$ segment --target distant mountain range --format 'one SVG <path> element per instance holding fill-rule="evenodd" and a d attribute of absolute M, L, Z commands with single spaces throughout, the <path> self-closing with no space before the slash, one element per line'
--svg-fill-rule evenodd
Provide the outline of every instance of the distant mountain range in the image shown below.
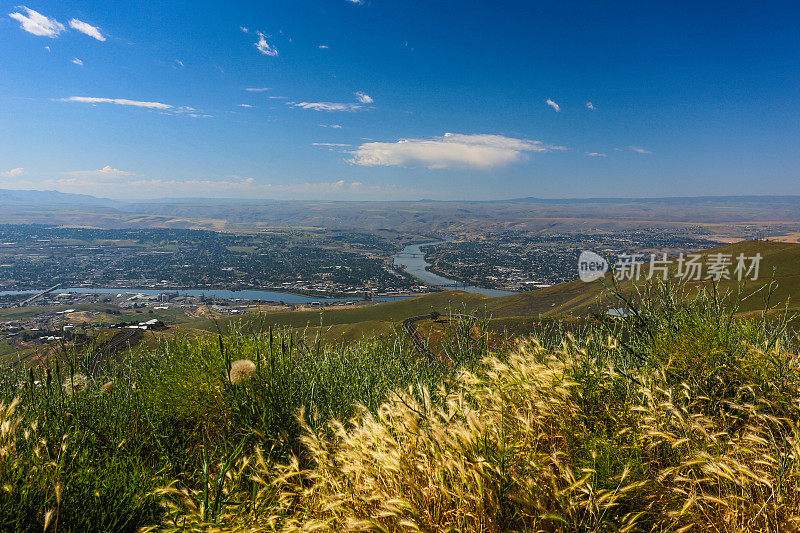
<path fill-rule="evenodd" d="M 134 206 L 144 203 L 171 204 L 244 204 L 280 202 L 313 203 L 318 201 L 235 198 L 206 198 L 202 197 L 164 198 L 149 200 L 136 200 L 120 201 L 83 194 L 65 193 L 54 191 L 0 189 L 0 202 L 26 204 L 89 204 L 119 207 L 126 205 Z M 423 199 L 415 201 L 403 201 L 399 203 L 503 203 L 522 204 L 526 203 L 539 204 L 574 204 L 597 203 L 603 204 L 626 203 L 664 203 L 680 205 L 693 204 L 704 204 L 720 202 L 758 203 L 773 199 L 788 203 L 800 203 L 800 195 L 740 195 L 738 196 L 688 196 L 628 198 L 616 197 L 594 198 L 549 198 L 527 197 L 493 200 L 447 200 Z M 354 200 L 353 203 L 372 203 L 368 201 Z M 376 203 L 393 203 L 390 201 L 380 201 Z M 338 201 L 337 203 L 351 203 L 347 201 Z"/>
<path fill-rule="evenodd" d="M 123 228 L 164 227 L 237 231 L 251 231 L 258 228 L 292 226 L 368 230 L 392 229 L 396 231 L 428 235 L 466 232 L 502 227 L 517 231 L 543 231 L 580 232 L 600 229 L 628 230 L 656 224 L 734 224 L 739 225 L 800 224 L 800 196 L 724 196 L 636 198 L 543 199 L 534 197 L 489 201 L 439 201 L 429 200 L 407 201 L 322 201 L 216 198 L 171 198 L 121 201 L 53 191 L 0 190 L 0 223 L 28 223 Z M 782 231 L 798 231 L 799 225 Z"/>
<path fill-rule="evenodd" d="M 54 191 L 18 190 L 0 189 L 0 205 L 27 204 L 70 205 L 90 205 L 111 207 L 120 205 L 120 203 L 112 200 L 100 198 L 89 195 L 65 193 Z"/>

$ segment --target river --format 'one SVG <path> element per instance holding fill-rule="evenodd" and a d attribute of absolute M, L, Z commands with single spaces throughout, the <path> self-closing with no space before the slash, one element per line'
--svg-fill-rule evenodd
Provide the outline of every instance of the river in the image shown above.
<path fill-rule="evenodd" d="M 458 284 L 458 287 L 452 287 L 453 289 L 495 297 L 515 294 L 514 292 L 485 288 L 469 285 L 461 285 L 459 281 L 446 278 L 430 272 L 427 268 L 430 264 L 425 261 L 424 254 L 420 248 L 443 243 L 448 241 L 435 241 L 427 243 L 406 246 L 399 253 L 392 256 L 395 264 L 403 267 L 406 272 L 418 279 L 430 284 L 446 288 L 452 288 L 446 285 Z"/>

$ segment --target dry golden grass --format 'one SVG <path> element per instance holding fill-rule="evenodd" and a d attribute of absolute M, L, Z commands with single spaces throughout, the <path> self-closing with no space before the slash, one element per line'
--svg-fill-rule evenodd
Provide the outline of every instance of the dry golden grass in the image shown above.
<path fill-rule="evenodd" d="M 800 442 L 798 438 L 800 395 L 794 385 L 783 383 L 778 394 L 765 382 L 740 383 L 731 398 L 711 399 L 684 383 L 668 387 L 669 380 L 662 372 L 624 376 L 610 365 L 594 367 L 592 396 L 600 392 L 607 402 L 589 402 L 587 385 L 573 380 L 592 361 L 590 346 L 565 342 L 563 350 L 548 351 L 536 342 L 528 342 L 504 359 L 490 359 L 482 373 L 463 373 L 454 384 L 433 394 L 422 388 L 397 393 L 374 414 L 365 409 L 348 423 L 331 423 L 326 431 L 316 431 L 305 422 L 304 450 L 286 464 L 275 465 L 259 450 L 227 475 L 226 494 L 231 504 L 213 525 L 204 522 L 200 494 L 168 488 L 163 491 L 172 519 L 163 528 L 232 531 L 485 531 L 796 531 L 800 520 Z M 748 357 L 781 358 L 797 369 L 796 356 L 777 346 L 768 353 L 751 348 Z"/>

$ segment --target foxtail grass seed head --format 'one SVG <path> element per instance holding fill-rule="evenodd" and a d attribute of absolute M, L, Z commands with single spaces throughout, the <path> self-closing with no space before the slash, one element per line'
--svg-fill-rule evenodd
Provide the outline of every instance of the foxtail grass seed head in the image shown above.
<path fill-rule="evenodd" d="M 229 376 L 230 382 L 235 385 L 242 384 L 250 380 L 256 372 L 256 366 L 251 360 L 243 359 L 232 362 Z"/>
<path fill-rule="evenodd" d="M 80 373 L 65 377 L 63 384 L 64 392 L 69 395 L 76 394 L 83 392 L 88 388 L 89 382 L 86 376 Z"/>

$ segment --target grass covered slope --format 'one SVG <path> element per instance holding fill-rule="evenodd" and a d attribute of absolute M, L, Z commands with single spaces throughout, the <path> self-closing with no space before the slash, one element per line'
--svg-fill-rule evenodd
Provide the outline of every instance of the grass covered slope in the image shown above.
<path fill-rule="evenodd" d="M 230 481 L 239 503 L 212 523 L 223 531 L 693 531 L 793 531 L 800 520 L 800 360 L 795 337 L 780 323 L 733 319 L 729 307 L 709 293 L 688 301 L 668 287 L 650 287 L 635 317 L 587 330 L 578 335 L 523 342 L 509 353 L 496 354 L 437 389 L 411 387 L 389 397 L 377 410 L 366 408 L 347 423 L 334 422 L 324 427 L 303 424 L 301 451 L 285 461 L 272 462 L 259 451 L 239 464 Z M 188 525 L 197 530 L 213 525 L 204 517 L 201 491 L 171 487 L 162 492 L 174 516 L 160 527 L 176 531 Z"/>
<path fill-rule="evenodd" d="M 800 520 L 800 361 L 797 336 L 780 320 L 734 317 L 735 308 L 712 292 L 699 294 L 657 284 L 640 291 L 634 317 L 589 323 L 565 333 L 556 326 L 539 338 L 492 346 L 472 337 L 471 327 L 455 328 L 438 365 L 432 365 L 394 338 L 330 345 L 308 341 L 288 330 L 171 339 L 98 368 L 81 353 L 62 353 L 59 365 L 4 376 L 0 427 L 0 531 L 136 531 L 144 525 L 155 531 L 725 531 L 792 531 Z"/>

